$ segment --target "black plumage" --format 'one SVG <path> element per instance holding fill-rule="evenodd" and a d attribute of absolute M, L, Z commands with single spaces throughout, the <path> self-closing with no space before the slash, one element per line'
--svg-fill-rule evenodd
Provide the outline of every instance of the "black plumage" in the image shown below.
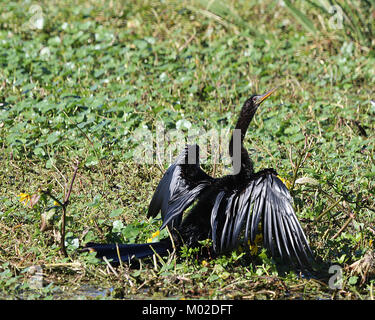
<path fill-rule="evenodd" d="M 263 95 L 254 95 L 247 99 L 243 106 L 229 145 L 229 153 L 232 158 L 235 174 L 229 175 L 219 178 L 210 177 L 199 166 L 199 147 L 195 145 L 188 145 L 166 172 L 157 187 L 149 206 L 148 216 L 155 217 L 160 211 L 163 222 L 161 228 L 169 227 L 173 238 L 173 243 L 177 246 L 187 245 L 191 247 L 198 246 L 200 240 L 211 239 L 213 252 L 217 254 L 224 253 L 237 248 L 242 243 L 246 249 L 249 244 L 254 244 L 257 234 L 261 234 L 263 238 L 263 245 L 273 257 L 277 257 L 302 267 L 308 267 L 314 258 L 303 231 L 293 209 L 291 196 L 287 188 L 278 177 L 275 169 L 265 169 L 254 173 L 253 163 L 243 145 L 243 141 L 250 122 L 260 104 L 273 93 L 274 89 Z M 164 253 L 171 248 L 171 240 L 168 238 L 156 244 L 151 244 L 158 253 Z M 109 255 L 108 250 L 109 245 L 91 244 L 88 246 L 97 251 L 99 255 L 103 257 L 106 246 L 107 257 L 117 260 L 119 255 Z M 143 252 L 149 252 L 149 244 L 139 248 L 138 257 L 148 256 Z M 130 257 L 124 246 L 119 257 Z M 183 216 L 189 208 L 191 209 L 183 220 Z"/>

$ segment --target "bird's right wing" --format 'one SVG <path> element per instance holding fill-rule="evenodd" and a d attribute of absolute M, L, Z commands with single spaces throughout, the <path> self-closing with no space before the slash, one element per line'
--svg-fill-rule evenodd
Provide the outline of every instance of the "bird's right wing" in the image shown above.
<path fill-rule="evenodd" d="M 260 233 L 263 238 L 263 244 L 265 248 L 269 250 L 272 256 L 278 256 L 282 259 L 291 261 L 296 260 L 300 266 L 308 265 L 313 259 L 313 254 L 309 246 L 305 235 L 303 231 L 292 206 L 292 199 L 287 188 L 277 176 L 272 172 L 265 171 L 252 179 L 243 189 L 229 192 L 222 191 L 218 193 L 211 215 L 211 221 L 212 237 L 215 251 L 226 251 L 234 249 L 238 246 L 242 233 L 245 247 L 249 241 L 254 245 L 256 235 Z"/>
<path fill-rule="evenodd" d="M 188 145 L 175 161 L 168 169 L 162 178 L 158 185 L 150 203 L 148 211 L 148 216 L 155 217 L 161 211 L 163 222 L 161 229 L 168 225 L 172 227 L 177 227 L 181 222 L 183 213 L 199 196 L 211 183 L 213 179 L 202 170 L 199 165 L 199 147 L 196 145 Z"/>

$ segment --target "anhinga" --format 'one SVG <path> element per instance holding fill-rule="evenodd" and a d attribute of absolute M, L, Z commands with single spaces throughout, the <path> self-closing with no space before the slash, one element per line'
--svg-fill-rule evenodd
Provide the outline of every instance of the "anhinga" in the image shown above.
<path fill-rule="evenodd" d="M 253 163 L 243 145 L 243 141 L 249 125 L 260 104 L 273 93 L 275 88 L 262 95 L 254 95 L 245 101 L 229 144 L 229 153 L 232 158 L 233 166 L 236 158 L 238 166 L 235 174 L 229 175 L 219 178 L 214 178 L 205 173 L 199 166 L 199 147 L 195 145 L 188 145 L 166 172 L 157 187 L 149 206 L 148 217 L 155 217 L 160 211 L 163 222 L 161 228 L 169 227 L 173 239 L 168 238 L 155 243 L 141 244 L 100 244 L 88 243 L 87 247 L 97 252 L 97 256 L 110 258 L 116 261 L 120 260 L 127 261 L 134 257 L 140 259 L 155 254 L 166 254 L 172 247 L 172 243 L 177 247 L 184 245 L 191 247 L 199 246 L 199 242 L 206 239 L 211 239 L 213 252 L 219 254 L 235 249 L 243 242 L 245 248 L 249 248 L 249 243 L 254 244 L 257 234 L 261 234 L 263 239 L 263 245 L 273 257 L 295 264 L 301 267 L 308 267 L 313 260 L 313 255 L 292 206 L 292 200 L 288 189 L 278 177 L 275 169 L 265 169 L 254 173 Z M 183 213 L 192 206 L 186 217 L 182 219 Z"/>

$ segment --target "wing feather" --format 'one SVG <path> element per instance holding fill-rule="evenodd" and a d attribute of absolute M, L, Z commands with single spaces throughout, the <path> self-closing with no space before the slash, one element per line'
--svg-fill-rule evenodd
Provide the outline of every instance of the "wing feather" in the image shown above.
<path fill-rule="evenodd" d="M 278 199 L 277 198 L 275 199 L 276 205 L 274 209 L 276 213 L 273 215 L 274 225 L 273 227 L 277 236 L 275 236 L 276 239 L 280 239 L 279 243 L 278 244 L 279 252 L 281 259 L 283 259 L 285 254 L 289 257 L 290 255 L 288 247 L 284 245 L 288 242 L 286 235 L 283 231 L 285 229 L 284 224 L 283 214 L 282 211 L 281 206 Z"/>
<path fill-rule="evenodd" d="M 217 210 L 222 200 L 226 195 L 227 203 L 225 209 L 224 225 L 222 231 L 219 248 L 222 250 L 234 249 L 238 245 L 242 233 L 241 232 L 244 228 L 244 242 L 246 246 L 249 239 L 252 244 L 259 231 L 263 233 L 263 245 L 274 257 L 279 256 L 282 260 L 295 261 L 301 266 L 308 265 L 313 259 L 313 255 L 303 231 L 292 206 L 292 199 L 288 190 L 284 184 L 278 179 L 274 173 L 266 170 L 261 172 L 243 188 L 232 194 L 227 194 L 223 191 L 219 193 L 214 206 L 213 212 L 216 211 L 215 222 L 215 236 L 213 239 L 214 245 L 216 244 L 218 219 Z M 259 228 L 261 222 L 262 228 L 262 232 Z M 211 216 L 211 225 L 213 220 Z"/>
<path fill-rule="evenodd" d="M 181 221 L 182 214 L 194 201 L 198 197 L 201 192 L 208 184 L 202 183 L 192 189 L 184 189 L 177 193 L 177 192 L 173 195 L 172 199 L 169 200 L 168 205 L 167 212 L 164 214 L 162 228 L 163 228 L 172 221 Z"/>
<path fill-rule="evenodd" d="M 227 205 L 225 211 L 226 220 L 222 231 L 221 237 L 221 241 L 220 245 L 221 251 L 225 251 L 225 248 L 228 246 L 224 243 L 226 242 L 228 243 L 230 238 L 231 230 L 231 223 L 233 222 L 232 213 L 236 213 L 233 209 L 233 200 L 235 196 L 234 192 L 232 195 L 230 195 L 227 201 Z"/>
<path fill-rule="evenodd" d="M 155 217 L 161 211 L 163 222 L 161 229 L 168 225 L 176 228 L 181 222 L 183 213 L 201 194 L 204 189 L 211 184 L 213 179 L 202 170 L 199 165 L 199 147 L 196 145 L 187 145 L 184 150 L 177 158 L 175 162 L 169 167 L 160 181 L 156 189 L 148 208 L 148 216 Z M 196 160 L 194 164 L 187 161 L 191 160 L 191 154 L 195 155 Z"/>
<path fill-rule="evenodd" d="M 253 197 L 254 195 L 255 200 L 253 208 L 252 213 L 250 236 L 250 240 L 253 244 L 258 231 L 259 224 L 263 216 L 263 211 L 267 193 L 266 191 L 266 187 L 267 185 L 263 182 L 265 181 L 263 177 L 256 182 L 255 194 L 250 196 Z"/>
<path fill-rule="evenodd" d="M 226 192 L 222 191 L 220 192 L 219 192 L 216 198 L 214 205 L 212 209 L 211 216 L 211 227 L 212 235 L 213 247 L 216 252 L 216 246 L 217 230 L 219 218 L 219 209 L 222 201 L 225 195 L 225 193 Z"/>
<path fill-rule="evenodd" d="M 274 214 L 271 202 L 268 198 L 265 202 L 264 218 L 262 219 L 264 220 L 263 225 L 263 236 L 266 249 L 267 248 L 269 248 L 273 257 L 275 254 L 273 243 L 273 232 L 272 221 L 272 217 Z"/>
<path fill-rule="evenodd" d="M 237 198 L 239 198 L 237 212 L 237 216 L 236 214 L 233 229 L 232 239 L 231 243 L 232 247 L 237 247 L 237 246 L 239 242 L 239 236 L 241 232 L 244 221 L 245 220 L 249 205 L 249 195 L 251 192 L 253 185 L 249 188 L 245 189 L 245 192 L 241 193 L 241 195 Z"/>

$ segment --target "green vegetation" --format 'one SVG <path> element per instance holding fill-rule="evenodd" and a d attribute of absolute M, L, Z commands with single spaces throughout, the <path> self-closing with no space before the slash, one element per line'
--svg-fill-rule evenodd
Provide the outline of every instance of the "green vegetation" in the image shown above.
<path fill-rule="evenodd" d="M 368 7 L 346 5 L 342 29 L 339 24 L 328 24 L 333 14 L 320 1 L 309 1 L 302 7 L 291 1 L 86 1 L 17 1 L 3 0 L 0 9 L 0 298 L 50 299 L 55 298 L 149 298 L 330 299 L 374 299 L 374 294 L 375 182 L 374 134 L 375 98 L 375 56 L 373 51 L 374 11 L 373 1 L 352 1 L 366 3 Z M 145 132 L 155 133 L 158 123 L 162 122 L 166 130 L 200 128 L 206 131 L 233 126 L 242 103 L 253 92 L 261 93 L 275 86 L 281 87 L 259 110 L 248 132 L 246 142 L 257 168 L 274 167 L 292 186 L 296 210 L 313 249 L 327 264 L 321 266 L 341 265 L 343 274 L 342 289 L 330 289 L 327 278 L 304 278 L 292 272 L 279 275 L 275 265 L 262 250 L 252 264 L 240 251 L 205 262 L 196 258 L 200 249 L 183 249 L 181 253 L 130 268 L 126 265 L 113 268 L 99 262 L 93 254 L 79 253 L 76 249 L 91 241 L 141 242 L 169 235 L 165 230 L 156 236 L 160 221 L 146 218 L 147 206 L 158 182 L 169 163 L 155 159 L 154 163 L 142 163 L 134 160 Z M 60 250 L 61 209 L 46 192 L 38 199 L 42 189 L 63 203 L 78 160 L 79 166 L 66 209 L 66 258 Z M 202 166 L 209 174 L 222 175 L 225 166 L 215 163 L 211 154 Z"/>

